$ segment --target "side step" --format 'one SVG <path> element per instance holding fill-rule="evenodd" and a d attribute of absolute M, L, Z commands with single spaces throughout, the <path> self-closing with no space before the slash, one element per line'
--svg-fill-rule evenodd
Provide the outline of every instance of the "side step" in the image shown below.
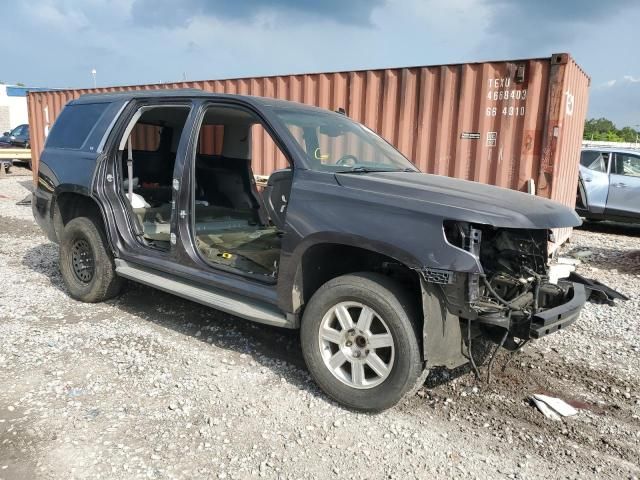
<path fill-rule="evenodd" d="M 287 321 L 286 316 L 277 309 L 261 302 L 256 302 L 238 295 L 223 291 L 218 289 L 204 288 L 195 285 L 188 282 L 169 278 L 160 272 L 155 272 L 135 265 L 120 259 L 115 259 L 116 273 L 123 277 L 164 291 L 201 304 L 256 322 L 284 328 L 294 328 L 291 322 Z"/>

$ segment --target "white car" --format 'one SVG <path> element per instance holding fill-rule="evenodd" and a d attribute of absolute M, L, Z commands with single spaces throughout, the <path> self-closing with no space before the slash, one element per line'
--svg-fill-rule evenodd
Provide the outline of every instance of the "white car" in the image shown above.
<path fill-rule="evenodd" d="M 577 197 L 576 209 L 577 213 L 588 220 L 608 220 L 628 222 L 640 222 L 640 151 L 622 149 L 586 148 L 581 152 L 580 167 L 580 178 Z"/>

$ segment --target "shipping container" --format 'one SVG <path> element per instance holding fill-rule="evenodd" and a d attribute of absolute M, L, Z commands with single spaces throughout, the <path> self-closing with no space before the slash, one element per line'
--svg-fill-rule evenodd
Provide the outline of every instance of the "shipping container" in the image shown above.
<path fill-rule="evenodd" d="M 523 191 L 534 189 L 536 194 L 574 207 L 578 177 L 578 163 L 588 100 L 589 78 L 569 54 L 562 53 L 546 58 L 340 72 L 319 73 L 84 89 L 30 92 L 28 96 L 33 166 L 36 177 L 39 156 L 49 129 L 67 102 L 86 93 L 103 93 L 128 90 L 195 88 L 218 93 L 248 94 L 296 101 L 332 110 L 344 108 L 350 117 L 364 124 L 384 137 L 424 172 L 472 180 Z M 252 140 L 255 173 L 265 175 L 284 165 L 273 144 L 259 132 Z M 211 128 L 210 139 L 202 141 L 201 148 L 215 149 L 215 131 Z M 570 230 L 557 231 L 558 241 L 568 237 Z M 138 141 L 144 141 L 145 135 L 141 134 Z"/>

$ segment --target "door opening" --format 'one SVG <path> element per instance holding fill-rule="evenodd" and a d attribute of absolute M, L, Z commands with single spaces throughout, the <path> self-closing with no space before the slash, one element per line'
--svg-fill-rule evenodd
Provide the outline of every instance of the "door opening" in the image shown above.
<path fill-rule="evenodd" d="M 147 106 L 140 108 L 131 121 L 121 141 L 118 154 L 121 174 L 121 192 L 131 208 L 132 219 L 138 238 L 147 246 L 162 250 L 170 250 L 170 244 L 173 192 L 172 186 L 177 150 L 190 108 L 186 106 Z"/>
<path fill-rule="evenodd" d="M 242 108 L 229 106 L 211 106 L 206 110 L 199 132 L 198 148 L 195 157 L 193 200 L 194 235 L 199 253 L 209 263 L 233 268 L 247 273 L 276 278 L 280 256 L 281 239 L 287 200 L 291 189 L 291 169 L 288 162 L 254 114 Z M 287 178 L 289 182 L 283 182 L 279 191 L 280 199 L 277 220 L 275 214 L 267 207 L 273 203 L 264 197 L 270 188 L 261 191 L 257 188 L 252 164 L 262 170 L 265 166 L 265 154 L 270 157 L 273 166 L 287 166 L 276 174 Z"/>

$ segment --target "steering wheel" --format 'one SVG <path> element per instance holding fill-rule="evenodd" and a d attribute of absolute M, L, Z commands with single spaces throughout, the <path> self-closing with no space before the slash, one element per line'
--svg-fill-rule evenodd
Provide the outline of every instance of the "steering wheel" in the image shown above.
<path fill-rule="evenodd" d="M 355 165 L 358 161 L 357 157 L 353 155 L 349 154 L 344 154 L 336 163 L 336 165 L 344 166 L 348 166 L 350 167 L 355 166 Z"/>

